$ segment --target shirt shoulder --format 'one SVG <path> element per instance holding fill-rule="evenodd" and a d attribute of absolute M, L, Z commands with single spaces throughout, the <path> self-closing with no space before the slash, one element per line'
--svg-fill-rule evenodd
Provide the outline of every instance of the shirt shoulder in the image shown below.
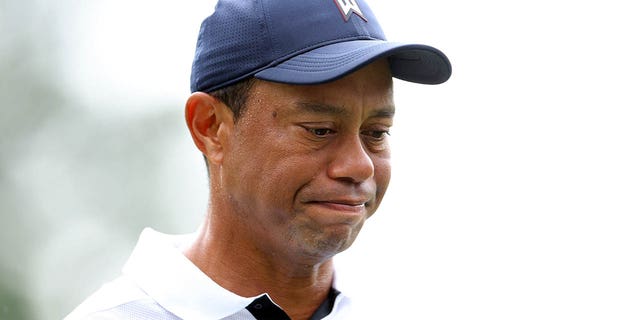
<path fill-rule="evenodd" d="M 64 320 L 108 320 L 112 319 L 125 320 L 145 320 L 149 319 L 166 320 L 175 320 L 179 318 L 163 308 L 143 291 L 125 277 L 121 277 L 104 285 L 97 291 L 90 296 L 68 315 Z"/>

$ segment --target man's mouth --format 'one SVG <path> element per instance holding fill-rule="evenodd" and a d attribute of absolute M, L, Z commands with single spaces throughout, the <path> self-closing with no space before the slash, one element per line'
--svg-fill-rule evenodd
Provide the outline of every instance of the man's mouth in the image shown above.
<path fill-rule="evenodd" d="M 328 209 L 336 211 L 355 212 L 360 212 L 364 210 L 368 201 L 363 200 L 349 199 L 331 199 L 333 200 L 312 201 L 308 202 L 308 203 L 325 207 Z"/>

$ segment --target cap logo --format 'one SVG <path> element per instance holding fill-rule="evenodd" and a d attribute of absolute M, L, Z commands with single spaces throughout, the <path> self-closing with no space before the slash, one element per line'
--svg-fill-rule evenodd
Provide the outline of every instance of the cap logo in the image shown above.
<path fill-rule="evenodd" d="M 356 14 L 366 22 L 367 20 L 364 16 L 357 3 L 356 0 L 334 0 L 334 1 L 340 10 L 341 13 L 345 22 L 349 20 L 352 14 Z"/>

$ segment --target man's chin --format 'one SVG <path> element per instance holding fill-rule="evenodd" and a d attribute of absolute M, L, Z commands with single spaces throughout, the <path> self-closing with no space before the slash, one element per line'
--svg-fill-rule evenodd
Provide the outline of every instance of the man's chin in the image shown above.
<path fill-rule="evenodd" d="M 333 225 L 326 228 L 321 236 L 317 236 L 312 240 L 305 243 L 305 250 L 308 255 L 323 260 L 329 259 L 341 252 L 349 248 L 355 240 L 361 228 L 361 224 L 356 226 L 343 224 L 344 225 Z"/>

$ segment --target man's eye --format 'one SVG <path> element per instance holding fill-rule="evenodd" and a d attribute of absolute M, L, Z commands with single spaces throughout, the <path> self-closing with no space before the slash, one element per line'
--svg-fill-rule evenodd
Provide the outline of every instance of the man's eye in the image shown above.
<path fill-rule="evenodd" d="M 319 137 L 323 137 L 333 133 L 333 130 L 326 128 L 310 128 L 309 131 L 310 132 L 315 135 Z"/>
<path fill-rule="evenodd" d="M 363 132 L 363 134 L 377 140 L 381 140 L 386 136 L 390 134 L 388 130 L 373 130 L 371 131 L 367 131 Z"/>

